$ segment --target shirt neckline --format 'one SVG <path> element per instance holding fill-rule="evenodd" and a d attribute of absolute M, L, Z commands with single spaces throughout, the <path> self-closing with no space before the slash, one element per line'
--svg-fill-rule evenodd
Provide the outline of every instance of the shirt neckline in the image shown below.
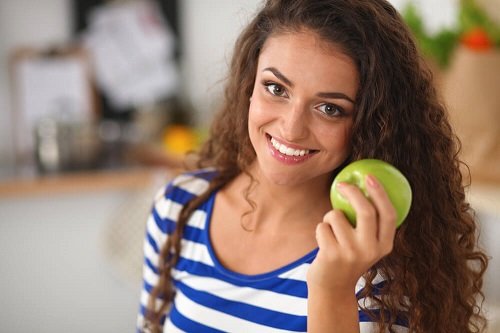
<path fill-rule="evenodd" d="M 247 274 L 239 273 L 225 267 L 219 260 L 215 253 L 210 236 L 210 228 L 215 200 L 218 190 L 215 190 L 208 199 L 206 203 L 207 206 L 205 226 L 203 233 L 204 233 L 205 240 L 209 254 L 216 269 L 222 274 L 239 280 L 248 281 L 258 281 L 276 277 L 297 267 L 313 259 L 317 254 L 319 248 L 316 248 L 303 256 L 281 267 L 268 272 L 256 274 Z"/>

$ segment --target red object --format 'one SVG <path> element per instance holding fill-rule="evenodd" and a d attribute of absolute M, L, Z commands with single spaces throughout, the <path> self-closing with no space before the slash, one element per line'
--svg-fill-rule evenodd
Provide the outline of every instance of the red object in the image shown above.
<path fill-rule="evenodd" d="M 493 43 L 484 29 L 478 27 L 470 30 L 463 35 L 461 41 L 465 46 L 471 49 L 479 51 L 488 50 L 493 47 Z"/>

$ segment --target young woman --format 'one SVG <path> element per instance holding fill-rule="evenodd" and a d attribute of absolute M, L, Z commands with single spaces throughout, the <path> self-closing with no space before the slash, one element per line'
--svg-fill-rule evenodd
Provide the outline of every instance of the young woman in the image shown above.
<path fill-rule="evenodd" d="M 480 308 L 482 277 L 487 265 L 486 255 L 476 248 L 476 224 L 464 196 L 457 142 L 431 82 L 431 75 L 422 62 L 410 34 L 395 9 L 383 0 L 269 0 L 241 34 L 236 44 L 225 93 L 225 103 L 213 122 L 211 136 L 199 154 L 197 170 L 178 176 L 158 194 L 148 223 L 145 247 L 144 286 L 138 323 L 138 331 L 193 332 L 480 332 L 486 324 Z M 341 212 L 331 209 L 328 192 L 333 178 L 346 163 L 363 158 L 378 158 L 393 164 L 407 176 L 413 189 L 413 204 L 405 223 L 396 231 L 395 210 L 375 176 L 367 176 L 370 201 L 355 186 L 343 184 L 338 188 L 357 210 L 357 227 L 353 228 Z"/>

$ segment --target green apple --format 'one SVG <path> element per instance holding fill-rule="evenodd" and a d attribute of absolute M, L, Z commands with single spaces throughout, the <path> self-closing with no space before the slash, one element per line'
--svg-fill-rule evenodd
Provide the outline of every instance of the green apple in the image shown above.
<path fill-rule="evenodd" d="M 351 163 L 341 170 L 335 178 L 332 184 L 330 194 L 330 198 L 333 208 L 342 211 L 353 226 L 356 226 L 356 214 L 354 209 L 348 201 L 337 189 L 336 185 L 340 182 L 344 182 L 353 184 L 360 188 L 366 197 L 370 200 L 366 187 L 365 179 L 368 174 L 374 175 L 385 190 L 397 213 L 397 228 L 401 225 L 408 214 L 411 205 L 412 195 L 410 184 L 403 174 L 396 168 L 390 164 L 381 160 L 375 159 L 363 159 Z"/>

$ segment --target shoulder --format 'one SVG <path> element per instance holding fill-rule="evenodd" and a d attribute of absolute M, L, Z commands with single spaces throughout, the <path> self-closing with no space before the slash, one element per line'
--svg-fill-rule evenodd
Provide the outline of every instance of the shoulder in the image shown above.
<path fill-rule="evenodd" d="M 183 173 L 175 177 L 158 191 L 155 197 L 155 201 L 159 201 L 167 199 L 183 204 L 195 197 L 200 195 L 206 191 L 209 188 L 210 182 L 218 173 L 215 169 L 209 168 L 211 169 L 202 169 Z"/>
<path fill-rule="evenodd" d="M 175 225 L 184 206 L 191 200 L 205 192 L 209 187 L 211 179 L 218 174 L 214 169 L 204 169 L 191 172 L 184 173 L 175 177 L 167 184 L 162 187 L 156 194 L 152 207 L 150 216 L 148 220 L 148 228 L 154 230 L 160 231 L 164 234 L 171 234 L 175 228 Z"/>

